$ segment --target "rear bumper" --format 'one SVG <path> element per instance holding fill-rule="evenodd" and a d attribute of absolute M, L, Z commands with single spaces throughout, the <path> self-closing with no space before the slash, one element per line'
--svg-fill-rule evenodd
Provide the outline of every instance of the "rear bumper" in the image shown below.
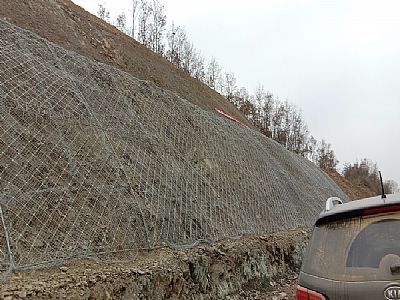
<path fill-rule="evenodd" d="M 364 300 L 368 299 L 375 300 L 387 300 L 384 294 L 386 288 L 394 286 L 400 286 L 400 280 L 390 281 L 377 281 L 355 282 L 345 282 L 328 279 L 315 276 L 302 272 L 300 272 L 299 279 L 299 285 L 315 291 L 324 295 L 327 300 Z M 393 298 L 393 300 L 398 300 L 400 297 L 398 298 Z"/>

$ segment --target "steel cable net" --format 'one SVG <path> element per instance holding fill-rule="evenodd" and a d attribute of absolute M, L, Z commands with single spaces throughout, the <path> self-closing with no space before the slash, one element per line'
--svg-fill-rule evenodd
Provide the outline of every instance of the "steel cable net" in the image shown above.
<path fill-rule="evenodd" d="M 139 80 L 119 70 L 67 51 L 0 19 L 0 199 L 1 215 L 0 258 L 3 269 L 23 269 L 57 262 L 70 258 L 106 254 L 110 258 L 117 257 L 117 253 L 166 245 L 177 247 L 191 246 L 200 241 L 215 241 L 248 233 L 257 234 L 311 224 L 322 208 L 326 197 L 333 196 L 346 197 L 330 178 L 307 160 L 286 150 L 280 145 L 251 129 L 243 128 L 212 113 L 202 110 L 171 92 L 160 89 L 150 83 Z"/>

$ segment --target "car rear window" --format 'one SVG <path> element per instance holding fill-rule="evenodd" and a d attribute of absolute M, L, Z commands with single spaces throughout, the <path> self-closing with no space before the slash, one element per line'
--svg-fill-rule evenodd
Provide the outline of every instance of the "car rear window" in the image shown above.
<path fill-rule="evenodd" d="M 400 212 L 396 212 L 370 216 L 359 217 L 333 222 L 314 227 L 313 235 L 310 242 L 309 249 L 303 263 L 303 272 L 313 275 L 334 280 L 352 281 L 377 280 L 391 280 L 400 278 L 399 274 L 393 275 L 390 270 L 390 266 L 400 262 Z"/>

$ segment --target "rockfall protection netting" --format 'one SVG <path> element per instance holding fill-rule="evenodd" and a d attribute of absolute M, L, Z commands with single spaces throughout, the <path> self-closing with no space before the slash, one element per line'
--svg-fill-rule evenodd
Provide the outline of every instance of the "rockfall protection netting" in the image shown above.
<path fill-rule="evenodd" d="M 0 19 L 0 229 L 0 257 L 2 269 L 20 269 L 58 262 L 68 258 L 107 254 L 109 258 L 121 252 L 167 245 L 179 247 L 192 245 L 199 241 L 214 241 L 247 233 L 262 233 L 312 224 L 329 196 L 346 197 L 333 181 L 310 162 L 290 152 L 254 130 L 243 128 L 210 112 L 203 111 L 171 92 L 162 90 L 147 82 L 141 81 L 119 70 L 67 51 Z"/>

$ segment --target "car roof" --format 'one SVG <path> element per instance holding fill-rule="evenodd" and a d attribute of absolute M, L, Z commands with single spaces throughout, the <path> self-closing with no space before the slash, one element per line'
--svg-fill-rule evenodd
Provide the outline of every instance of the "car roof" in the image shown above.
<path fill-rule="evenodd" d="M 331 221 L 358 216 L 360 212 L 366 209 L 373 208 L 383 207 L 396 205 L 400 205 L 400 194 L 391 194 L 387 195 L 385 199 L 379 196 L 352 201 L 345 203 L 336 205 L 328 211 L 324 211 L 320 214 L 316 224 L 317 225 Z"/>

